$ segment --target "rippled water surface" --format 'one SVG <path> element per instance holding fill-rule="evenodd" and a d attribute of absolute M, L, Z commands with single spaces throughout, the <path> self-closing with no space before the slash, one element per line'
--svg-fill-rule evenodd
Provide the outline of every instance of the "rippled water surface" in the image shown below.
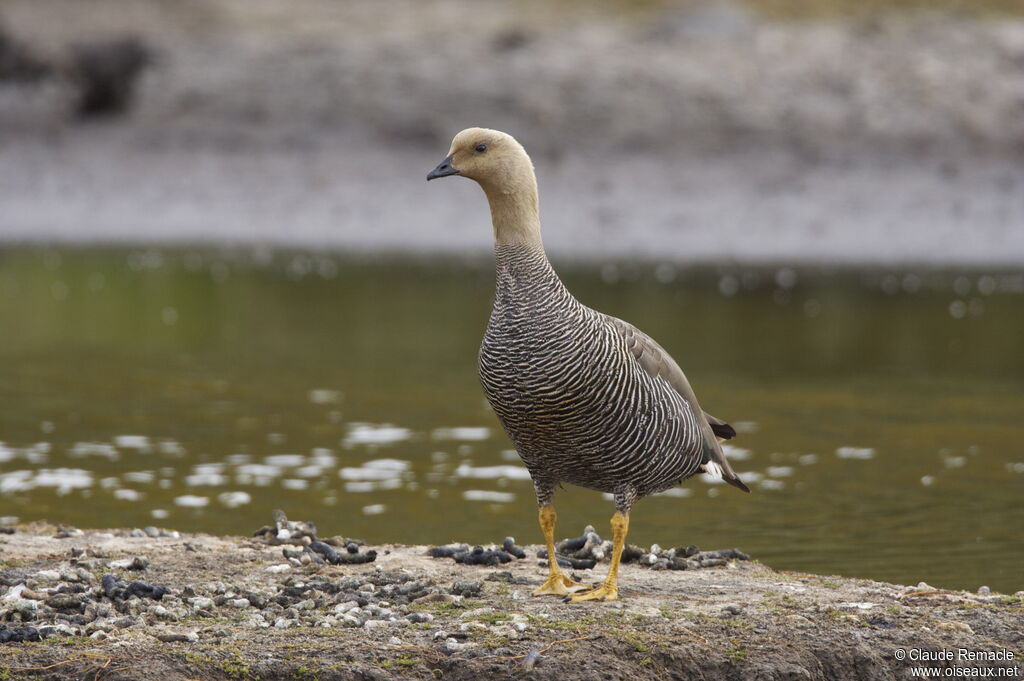
<path fill-rule="evenodd" d="M 496 542 L 510 533 L 524 542 L 539 542 L 532 485 L 481 395 L 474 362 L 493 292 L 490 263 L 364 262 L 304 254 L 16 249 L 0 252 L 0 514 L 5 522 L 43 519 L 85 527 L 159 527 L 244 535 L 269 522 L 271 508 L 317 523 L 322 533 L 362 537 L 372 542 Z M 953 587 L 1024 589 L 1024 277 L 1009 273 L 809 272 L 788 270 L 691 270 L 652 264 L 561 268 L 565 281 L 583 302 L 628 319 L 648 331 L 678 358 L 709 412 L 730 420 L 741 431 L 729 453 L 753 495 L 698 479 L 635 506 L 630 539 L 639 544 L 739 547 L 775 567 Z M 604 528 L 613 506 L 597 492 L 567 488 L 556 497 L 562 537 L 591 523 Z"/>

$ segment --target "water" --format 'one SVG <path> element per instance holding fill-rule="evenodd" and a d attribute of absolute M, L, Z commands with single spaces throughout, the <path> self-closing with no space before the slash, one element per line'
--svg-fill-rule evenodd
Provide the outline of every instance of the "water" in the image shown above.
<path fill-rule="evenodd" d="M 492 278 L 489 262 L 353 261 L 326 255 L 207 251 L 45 250 L 24 248 L 0 254 L 0 517 L 98 527 L 162 526 L 189 531 L 246 534 L 269 522 L 273 507 L 318 524 L 321 533 L 362 537 L 371 542 L 494 542 L 510 534 L 525 542 L 539 542 L 532 486 L 485 403 L 475 377 L 475 353 L 489 312 Z M 566 282 L 584 302 L 630 320 L 649 332 L 679 359 L 709 412 L 730 420 L 741 431 L 729 453 L 754 494 L 699 480 L 636 504 L 629 539 L 640 544 L 739 547 L 777 568 L 975 589 L 982 584 L 1007 592 L 1024 588 L 1024 352 L 1024 278 L 1016 274 L 918 271 L 812 272 L 777 269 L 683 269 L 664 264 L 561 268 Z M 570 488 L 558 493 L 559 535 L 575 534 L 587 523 L 605 527 L 613 505 L 596 492 Z"/>

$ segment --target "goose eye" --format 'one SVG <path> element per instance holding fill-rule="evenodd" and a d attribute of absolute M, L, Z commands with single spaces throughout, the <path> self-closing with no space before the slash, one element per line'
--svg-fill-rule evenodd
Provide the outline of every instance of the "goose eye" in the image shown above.
<path fill-rule="evenodd" d="M 485 152 L 487 148 L 486 144 L 479 144 L 475 146 L 475 151 L 481 153 Z"/>

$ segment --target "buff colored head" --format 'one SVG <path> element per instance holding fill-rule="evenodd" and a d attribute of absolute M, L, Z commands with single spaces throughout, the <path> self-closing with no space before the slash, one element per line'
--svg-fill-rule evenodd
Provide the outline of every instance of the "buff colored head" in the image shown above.
<path fill-rule="evenodd" d="M 521 144 L 508 134 L 494 130 L 482 128 L 468 128 L 457 134 L 453 140 L 447 157 L 432 171 L 426 176 L 428 180 L 454 175 L 459 175 L 475 180 L 489 193 L 516 194 L 524 191 L 536 192 L 536 182 L 532 162 Z"/>

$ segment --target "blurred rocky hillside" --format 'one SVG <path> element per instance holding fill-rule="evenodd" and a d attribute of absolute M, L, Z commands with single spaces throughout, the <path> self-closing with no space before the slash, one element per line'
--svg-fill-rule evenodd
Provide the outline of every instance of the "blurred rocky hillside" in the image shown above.
<path fill-rule="evenodd" d="M 85 41 L 134 38 L 154 54 L 138 85 L 130 124 L 148 135 L 223 144 L 281 141 L 312 144 L 324 132 L 344 130 L 405 144 L 446 140 L 452 131 L 473 124 L 504 128 L 520 136 L 531 148 L 555 153 L 572 148 L 651 150 L 695 146 L 712 149 L 765 144 L 813 152 L 836 145 L 960 146 L 986 152 L 1024 149 L 1024 17 L 998 11 L 974 13 L 908 8 L 854 13 L 839 10 L 806 17 L 780 12 L 781 0 L 766 5 L 771 11 L 763 15 L 736 1 L 551 3 L 529 0 L 501 3 L 466 0 L 380 0 L 372 2 L 233 0 L 3 0 L 0 21 L 7 34 L 48 64 L 64 64 Z M 78 93 L 58 74 L 42 83 L 7 80 L 0 83 L 0 134 L 54 133 L 73 120 Z"/>

